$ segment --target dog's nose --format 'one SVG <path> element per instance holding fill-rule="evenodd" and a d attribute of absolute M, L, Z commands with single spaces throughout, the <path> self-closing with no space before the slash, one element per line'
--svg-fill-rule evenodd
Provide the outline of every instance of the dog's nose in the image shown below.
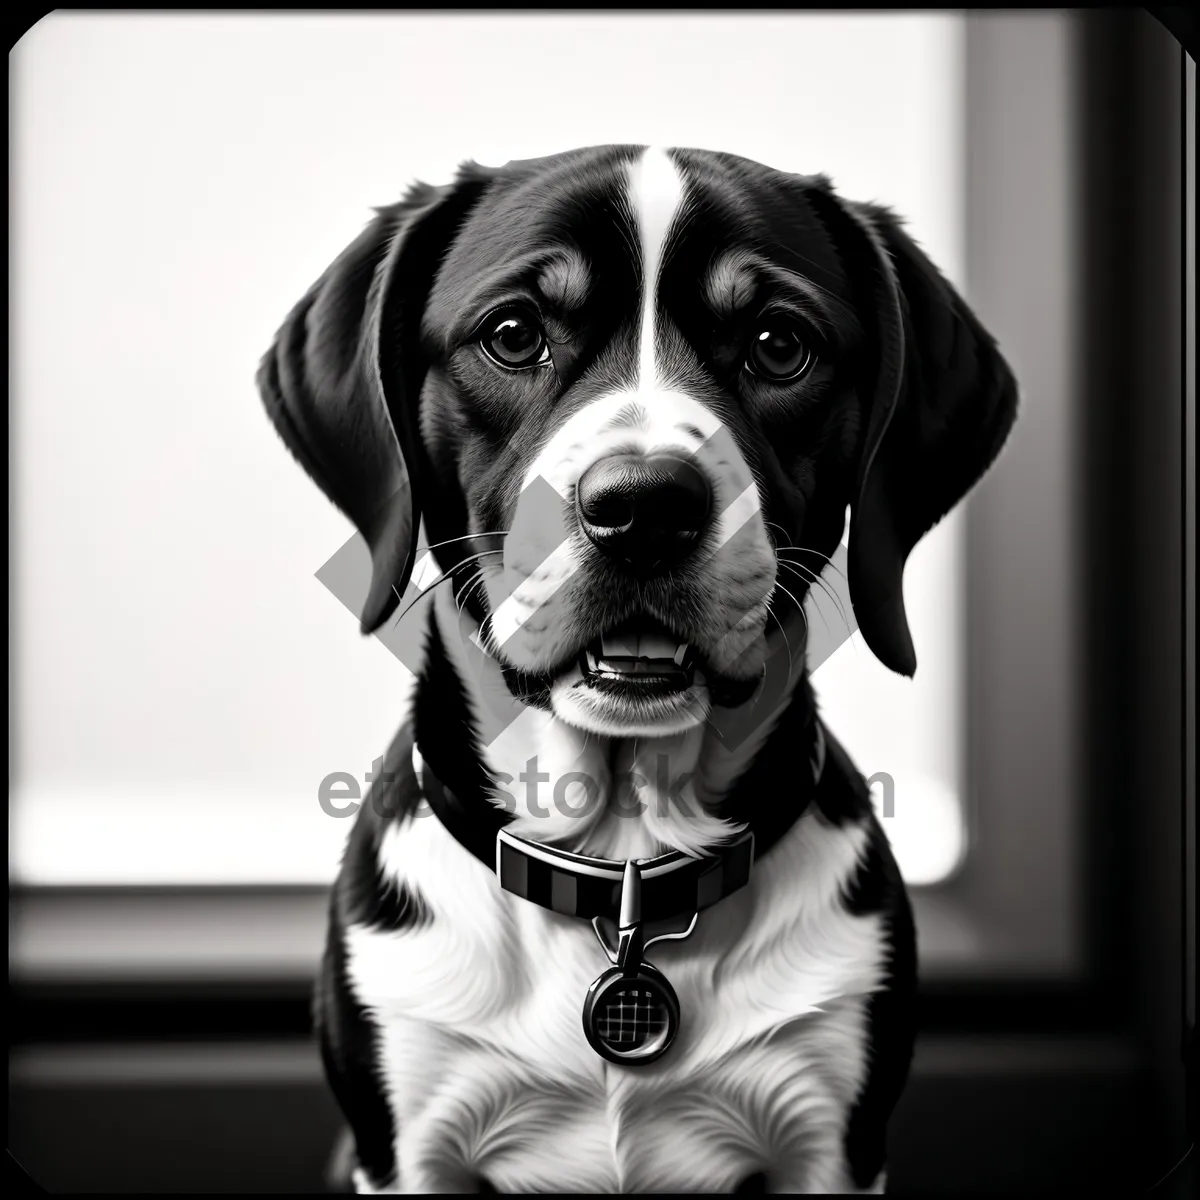
<path fill-rule="evenodd" d="M 576 508 L 584 532 L 601 551 L 644 574 L 675 565 L 684 559 L 697 544 L 706 525 L 711 506 L 711 491 L 705 476 L 693 462 L 670 454 L 619 454 L 600 459 L 585 471 L 576 488 Z"/>

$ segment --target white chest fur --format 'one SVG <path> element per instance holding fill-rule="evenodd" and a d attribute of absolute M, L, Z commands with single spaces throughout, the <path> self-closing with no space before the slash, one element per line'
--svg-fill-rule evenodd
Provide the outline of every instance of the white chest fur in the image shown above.
<path fill-rule="evenodd" d="M 849 914 L 839 898 L 859 859 L 866 833 L 859 825 L 834 828 L 810 810 L 755 869 L 749 886 L 702 915 L 690 940 L 653 946 L 647 958 L 666 973 L 679 995 L 683 1022 L 677 1042 L 661 1061 L 645 1067 L 615 1067 L 596 1056 L 583 1037 L 580 1013 L 587 986 L 608 964 L 587 921 L 557 915 L 500 890 L 495 876 L 451 838 L 435 817 L 426 813 L 389 832 L 381 850 L 383 873 L 418 893 L 432 920 L 399 934 L 352 927 L 346 934 L 351 987 L 380 1027 L 381 1074 L 397 1128 L 398 1191 L 474 1190 L 473 1180 L 484 1177 L 499 1191 L 728 1190 L 749 1173 L 766 1170 L 776 1190 L 837 1190 L 847 1185 L 839 1153 L 846 1115 L 863 1078 L 863 1003 L 882 977 L 884 951 L 879 917 Z"/>

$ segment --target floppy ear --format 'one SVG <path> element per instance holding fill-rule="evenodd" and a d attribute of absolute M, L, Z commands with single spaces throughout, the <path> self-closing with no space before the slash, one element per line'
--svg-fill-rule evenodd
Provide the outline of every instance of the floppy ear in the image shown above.
<path fill-rule="evenodd" d="M 289 314 L 258 369 L 257 382 L 266 409 L 286 445 L 328 498 L 354 522 L 372 553 L 372 582 L 360 621 L 363 634 L 375 631 L 396 607 L 412 572 L 420 517 L 421 456 L 416 408 L 427 367 L 420 344 L 420 321 L 438 266 L 468 212 L 492 178 L 483 168 L 466 163 L 454 184 L 437 188 L 417 183 L 399 203 L 376 210 L 377 216 L 327 270 Z"/>
<path fill-rule="evenodd" d="M 890 669 L 911 677 L 917 663 L 903 602 L 902 580 L 906 560 L 919 539 L 961 499 L 995 459 L 1014 421 L 1017 401 L 1016 381 L 993 340 L 962 299 L 901 227 L 897 218 L 883 208 L 840 200 L 822 178 L 810 196 L 832 232 L 855 280 L 874 345 L 867 390 L 869 399 L 852 505 L 847 577 L 857 622 L 870 649 Z"/>

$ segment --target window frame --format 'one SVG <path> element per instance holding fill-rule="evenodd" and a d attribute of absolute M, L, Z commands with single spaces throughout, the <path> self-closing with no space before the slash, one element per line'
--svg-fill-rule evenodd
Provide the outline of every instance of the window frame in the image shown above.
<path fill-rule="evenodd" d="M 1123 787 L 1135 771 L 1132 755 L 1101 760 L 1094 751 L 1127 732 L 1115 694 L 1128 683 L 1127 664 L 1085 660 L 1100 631 L 1146 581 L 1127 579 L 1119 594 L 1101 595 L 1107 545 L 1091 507 L 1104 495 L 1103 513 L 1120 503 L 1105 470 L 1126 432 L 1118 419 L 1091 419 L 1084 453 L 1069 454 L 1067 423 L 1021 454 L 1041 476 L 1061 462 L 1070 470 L 1063 519 L 1022 530 L 1022 548 L 1062 593 L 1076 633 L 1054 648 L 995 634 L 1006 627 L 1020 633 L 1016 600 L 1003 567 L 1004 515 L 1027 484 L 1019 470 L 995 470 L 968 503 L 965 578 L 968 822 L 972 844 L 962 868 L 946 882 L 912 890 L 919 930 L 941 923 L 975 931 L 977 950 L 923 963 L 925 1026 L 939 1030 L 1108 1028 L 1129 1009 L 1131 986 L 1119 976 L 1132 933 L 1123 897 L 1133 875 L 1119 848 L 1134 826 Z M 1042 248 L 1036 239 L 1007 236 L 1032 218 L 1017 180 L 1028 177 L 1032 162 L 1020 116 L 1031 105 L 1057 103 L 1063 121 L 1036 145 L 1040 188 L 1037 216 L 1046 226 L 1071 231 L 1067 277 L 1089 285 L 1063 292 L 1036 346 L 1012 341 L 1013 356 L 1035 363 L 1041 378 L 1065 379 L 1070 397 L 1103 394 L 1088 411 L 1129 412 L 1104 364 L 1079 362 L 1079 349 L 1112 320 L 1116 299 L 1134 271 L 1135 235 L 1116 257 L 1095 254 L 1113 216 L 1078 205 L 1084 186 L 1135 154 L 1136 129 L 1115 115 L 1107 88 L 1135 85 L 1121 51 L 1122 26 L 1095 13 L 968 13 L 965 104 L 967 289 L 973 306 L 1007 346 L 1004 330 L 1019 330 L 1023 279 L 1036 278 Z M 309 930 L 326 888 L 216 887 L 16 887 L 10 896 L 11 976 L 23 1001 L 18 1037 L 71 1029 L 172 1028 L 191 1034 L 226 1020 L 261 1030 L 307 1029 L 310 976 L 300 965 L 313 947 Z M 157 927 L 164 961 L 179 944 L 164 914 L 192 912 L 220 927 L 231 903 L 262 913 L 288 911 L 287 933 L 230 954 L 221 969 L 135 970 L 119 945 L 122 935 L 148 952 Z M 1046 798 L 1063 800 L 1068 821 L 1025 859 L 1036 863 L 1034 908 L 1075 907 L 1081 919 L 1074 935 L 1042 946 L 1021 971 L 1011 949 L 1032 933 L 1022 884 L 1008 877 L 1015 839 L 1032 824 Z M 1033 72 L 1020 111 L 1001 101 L 1012 56 L 1033 53 L 1051 29 L 1068 77 Z M 1031 715 L 1016 684 L 1031 677 L 1053 692 L 1057 703 L 1039 714 L 1052 759 L 1034 762 L 1020 754 Z M 87 910 L 113 954 L 103 969 L 71 960 L 69 932 L 78 912 Z M 1156 350 L 1147 332 L 1141 343 L 1108 347 L 1126 372 Z M 1126 71 L 1115 86 L 1105 71 L 1115 61 Z M 140 914 L 123 933 L 117 914 Z M 987 253 L 991 238 L 1006 246 L 1004 256 Z M 1142 220 L 1152 188 L 1143 184 Z"/>

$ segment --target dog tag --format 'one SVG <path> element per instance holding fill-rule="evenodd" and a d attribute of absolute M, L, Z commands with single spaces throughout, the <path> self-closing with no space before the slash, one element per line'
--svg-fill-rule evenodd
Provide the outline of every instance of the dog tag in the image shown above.
<path fill-rule="evenodd" d="M 592 1048 L 607 1061 L 628 1065 L 645 1065 L 661 1057 L 671 1045 L 679 1029 L 680 1013 L 677 995 L 664 975 L 643 959 L 645 946 L 641 924 L 640 869 L 633 860 L 626 863 L 621 895 L 618 946 L 614 965 L 598 977 L 589 988 L 582 1012 L 584 1032 Z M 597 935 L 609 956 L 613 957 L 597 927 Z"/>

